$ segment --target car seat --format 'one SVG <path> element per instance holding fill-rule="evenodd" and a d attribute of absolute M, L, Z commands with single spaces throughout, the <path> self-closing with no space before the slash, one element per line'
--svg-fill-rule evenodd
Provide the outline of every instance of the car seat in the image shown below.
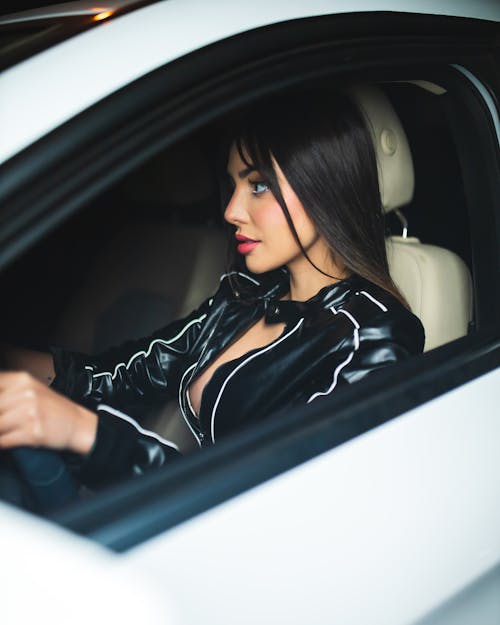
<path fill-rule="evenodd" d="M 408 236 L 406 219 L 400 209 L 412 200 L 415 185 L 412 155 L 406 135 L 400 120 L 387 96 L 377 86 L 353 86 L 349 92 L 365 115 L 373 138 L 379 170 L 379 180 L 383 207 L 386 213 L 393 211 L 401 221 L 403 232 L 401 236 L 392 236 L 387 239 L 387 249 L 390 272 L 394 281 L 406 299 L 412 310 L 422 321 L 425 331 L 425 351 L 430 350 L 467 334 L 472 317 L 473 293 L 471 276 L 468 268 L 461 258 L 452 251 L 433 245 L 421 243 L 416 236 Z"/>

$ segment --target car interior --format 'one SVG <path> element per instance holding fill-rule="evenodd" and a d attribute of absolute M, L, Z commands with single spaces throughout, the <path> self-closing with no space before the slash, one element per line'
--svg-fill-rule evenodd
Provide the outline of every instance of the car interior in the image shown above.
<path fill-rule="evenodd" d="M 2 292 L 15 294 L 2 309 L 3 327 L 10 330 L 4 340 L 42 349 L 51 344 L 92 354 L 131 338 L 143 336 L 188 313 L 213 292 L 225 270 L 229 237 L 222 216 L 217 167 L 217 134 L 224 125 L 224 117 L 195 132 L 153 158 L 113 186 L 7 268 L 0 277 Z M 348 85 L 347 89 L 361 109 L 371 130 L 377 155 L 382 199 L 386 215 L 387 247 L 391 273 L 414 312 L 421 318 L 426 332 L 426 352 L 468 334 L 474 329 L 471 247 L 466 202 L 456 150 L 442 102 L 446 99 L 446 90 L 431 82 L 411 82 Z M 146 416 L 147 422 L 185 451 L 194 447 L 194 440 L 173 402 Z"/>

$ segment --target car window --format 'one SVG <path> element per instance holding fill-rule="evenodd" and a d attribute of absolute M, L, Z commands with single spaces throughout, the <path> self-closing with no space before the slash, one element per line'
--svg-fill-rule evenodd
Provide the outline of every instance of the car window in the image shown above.
<path fill-rule="evenodd" d="M 122 157 L 109 170 L 113 178 L 96 191 L 88 179 L 77 199 L 81 211 L 69 209 L 57 228 L 48 225 L 45 236 L 32 236 L 36 242 L 5 269 L 1 278 L 2 291 L 11 295 L 2 312 L 3 327 L 9 328 L 9 340 L 41 348 L 56 344 L 71 350 L 96 352 L 135 336 L 150 334 L 160 323 L 186 314 L 214 291 L 225 266 L 226 235 L 221 214 L 220 187 L 216 169 L 218 137 L 237 111 L 257 96 L 247 84 L 241 100 L 224 97 L 224 108 L 203 100 L 203 116 L 194 97 L 177 97 L 189 112 L 179 107 L 170 119 L 163 109 L 155 119 L 156 108 L 141 111 L 152 129 L 161 116 L 166 145 L 158 146 L 150 136 L 148 150 L 142 144 L 136 155 L 129 147 Z M 376 83 L 395 108 L 407 133 L 415 169 L 415 191 L 410 202 L 401 208 L 404 221 L 394 213 L 387 216 L 387 235 L 399 237 L 407 221 L 408 235 L 425 245 L 445 249 L 456 255 L 474 278 L 473 309 L 461 343 L 444 345 L 445 352 L 430 353 L 425 363 L 440 362 L 448 353 L 460 358 L 481 332 L 488 331 L 498 295 L 487 288 L 488 268 L 497 261 L 495 231 L 490 228 L 490 239 L 477 239 L 491 218 L 491 198 L 485 196 L 478 211 L 470 193 L 478 189 L 465 153 L 478 150 L 489 163 L 483 174 L 490 181 L 498 164 L 492 159 L 483 135 L 492 137 L 488 122 L 477 113 L 467 115 L 469 85 L 446 63 L 441 62 L 416 69 L 412 66 L 375 77 L 366 71 L 350 71 L 339 65 L 339 76 L 313 74 L 310 69 L 295 81 L 327 90 L 335 82 L 348 89 L 357 84 Z M 184 465 L 173 472 L 172 483 L 203 459 L 188 452 L 194 448 L 192 434 L 180 418 L 174 406 L 153 406 L 145 421 L 189 453 Z M 327 444 L 334 446 L 376 425 L 443 391 L 439 384 L 423 393 L 403 393 L 383 415 L 379 408 L 373 412 L 373 420 L 352 419 L 350 434 Z M 276 422 L 235 438 L 236 446 L 249 439 L 263 445 L 264 433 L 279 440 L 288 418 L 300 429 L 312 413 L 299 408 L 291 415 L 278 415 Z M 99 156 L 112 148 L 99 142 L 108 139 L 123 147 L 144 120 L 140 117 L 120 127 L 118 134 L 93 138 L 87 157 L 89 172 Z M 397 391 L 414 382 L 422 385 L 419 361 L 387 377 L 388 388 Z M 365 391 L 370 397 L 377 383 L 369 381 L 358 390 L 339 395 L 339 410 L 361 410 L 358 400 Z M 283 75 L 278 85 L 269 80 L 267 91 L 289 90 Z M 218 464 L 223 452 L 208 453 L 206 463 Z M 186 165 L 196 162 L 196 176 L 185 176 Z M 48 175 L 43 181 L 56 194 L 59 190 Z M 140 84 L 129 87 L 134 96 L 142 89 Z M 33 317 L 33 302 L 44 302 Z M 175 97 L 162 103 L 174 110 Z M 234 77 L 224 75 L 226 90 Z M 319 452 L 313 445 L 304 458 Z M 427 79 L 425 84 L 415 84 L 416 77 Z M 287 70 L 297 75 L 293 62 Z M 70 206 L 59 198 L 54 204 Z M 121 492 L 128 498 L 126 483 Z M 90 498 L 107 495 L 85 494 Z"/>

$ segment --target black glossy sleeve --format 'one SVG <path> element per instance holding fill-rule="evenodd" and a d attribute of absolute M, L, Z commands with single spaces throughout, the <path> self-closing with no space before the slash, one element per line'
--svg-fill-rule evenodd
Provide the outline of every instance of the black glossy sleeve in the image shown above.
<path fill-rule="evenodd" d="M 132 418 L 118 410 L 106 405 L 99 405 L 97 409 L 98 419 L 98 426 L 96 439 L 94 445 L 88 455 L 80 459 L 77 470 L 79 479 L 89 487 L 101 487 L 126 478 L 141 475 L 152 469 L 159 468 L 181 457 L 177 446 L 172 442 L 160 436 L 156 433 L 143 428 Z"/>
<path fill-rule="evenodd" d="M 97 355 L 89 355 L 63 350 L 56 347 L 51 348 L 54 362 L 56 376 L 51 388 L 76 401 L 92 408 L 102 402 L 127 410 L 131 407 L 175 397 L 186 360 L 196 349 L 207 317 L 210 311 L 211 300 L 207 300 L 199 308 L 183 319 L 174 322 L 161 329 L 149 337 L 135 341 L 130 341 Z"/>

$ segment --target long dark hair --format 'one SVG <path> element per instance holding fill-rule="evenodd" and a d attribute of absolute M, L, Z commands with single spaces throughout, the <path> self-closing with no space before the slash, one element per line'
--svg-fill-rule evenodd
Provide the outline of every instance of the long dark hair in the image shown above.
<path fill-rule="evenodd" d="M 233 135 L 233 140 L 243 161 L 257 170 L 264 178 L 283 211 L 292 233 L 304 255 L 317 270 L 328 276 L 310 260 L 299 239 L 280 189 L 272 159 L 276 161 L 319 232 L 327 242 L 333 254 L 342 261 L 347 272 L 358 274 L 386 290 L 406 306 L 406 302 L 390 277 L 385 245 L 385 224 L 379 189 L 376 158 L 371 136 L 361 112 L 349 96 L 343 93 L 307 91 L 276 96 L 263 100 L 243 115 L 238 129 Z"/>

